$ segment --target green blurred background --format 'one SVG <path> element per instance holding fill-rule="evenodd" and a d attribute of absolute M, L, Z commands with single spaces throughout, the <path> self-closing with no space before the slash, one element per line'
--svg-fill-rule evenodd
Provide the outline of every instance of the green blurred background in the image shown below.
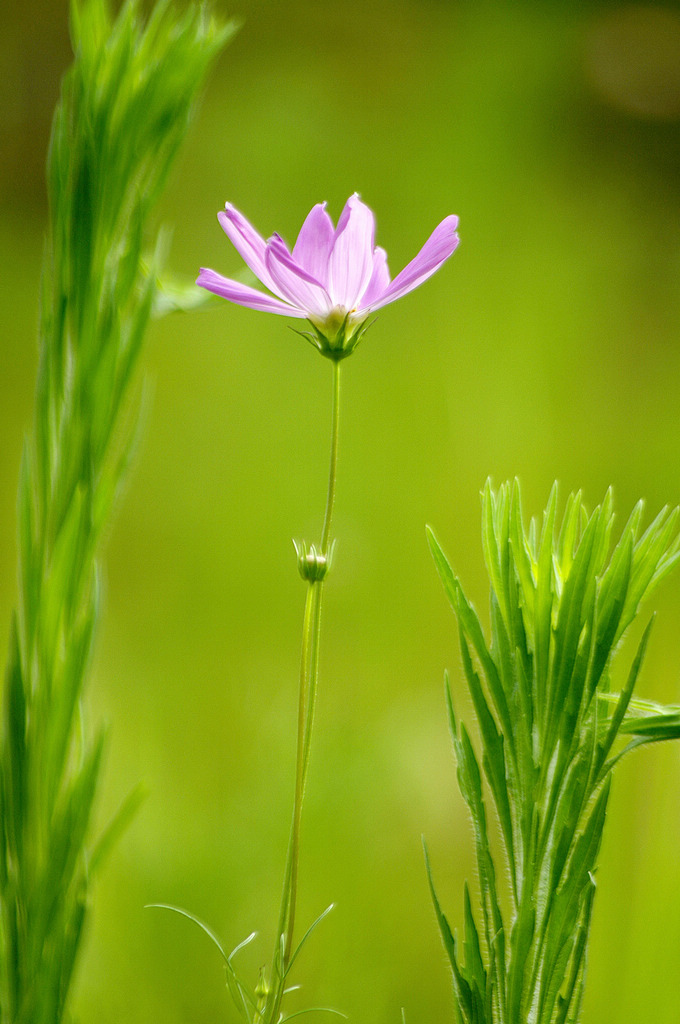
<path fill-rule="evenodd" d="M 325 198 L 334 218 L 355 189 L 378 214 L 378 239 L 398 272 L 446 213 L 460 215 L 461 248 L 436 278 L 382 314 L 346 368 L 337 508 L 338 555 L 326 597 L 318 714 L 303 832 L 300 922 L 308 922 L 332 900 L 338 904 L 304 954 L 290 1006 L 329 1005 L 376 1024 L 453 1020 L 449 978 L 427 892 L 420 837 L 426 835 L 443 904 L 454 924 L 461 920 L 463 879 L 473 874 L 471 835 L 456 786 L 443 705 L 442 671 L 450 667 L 459 704 L 468 718 L 454 625 L 427 551 L 423 524 L 431 522 L 479 608 L 487 603 L 479 536 L 479 492 L 485 479 L 521 478 L 527 511 L 540 512 L 554 477 L 595 504 L 611 483 L 622 519 L 640 496 L 651 510 L 680 501 L 680 15 L 676 7 L 523 0 L 367 0 L 362 3 L 238 0 L 223 14 L 243 17 L 243 26 L 219 63 L 160 214 L 174 228 L 171 267 L 193 277 L 202 264 L 232 275 L 241 265 L 215 218 L 227 198 L 266 235 L 277 229 L 291 242 L 310 205 Z M 276 318 L 223 304 L 166 320 L 153 330 L 144 362 L 146 422 L 136 464 L 108 538 L 105 561 L 106 603 L 88 702 L 89 720 L 111 724 L 101 819 L 140 778 L 149 797 L 98 883 L 75 1004 L 79 1019 L 100 1024 L 197 1024 L 232 1019 L 218 956 L 198 928 L 143 905 L 158 899 L 188 907 L 210 922 L 230 948 L 255 928 L 261 938 L 240 956 L 253 978 L 271 952 L 292 796 L 296 689 L 303 594 L 290 537 L 318 538 L 325 495 L 331 368 Z M 22 435 L 30 422 L 36 360 L 35 324 L 45 207 L 43 161 L 59 77 L 70 60 L 65 6 L 49 0 L 5 0 L 0 17 L 0 282 L 4 327 L 0 358 L 0 619 L 5 636 L 15 596 L 15 495 Z M 637 754 L 618 772 L 601 862 L 584 1024 L 677 1024 L 680 939 L 680 747 Z M 659 615 L 639 693 L 659 700 L 680 701 L 680 576 L 654 596 Z"/>

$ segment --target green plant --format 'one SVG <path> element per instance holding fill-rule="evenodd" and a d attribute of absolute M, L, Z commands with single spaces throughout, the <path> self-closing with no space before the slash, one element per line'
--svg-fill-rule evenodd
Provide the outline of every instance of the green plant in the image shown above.
<path fill-rule="evenodd" d="M 103 835 L 93 843 L 88 828 L 101 765 L 103 733 L 92 734 L 82 721 L 80 706 L 99 610 L 100 593 L 97 558 L 103 531 L 129 461 L 134 436 L 135 406 L 130 394 L 146 329 L 154 312 L 182 303 L 159 296 L 160 238 L 151 257 L 144 254 L 150 216 L 187 129 L 204 76 L 232 31 L 193 6 L 180 16 L 163 0 L 143 25 L 136 0 L 127 1 L 114 21 L 104 0 L 74 0 L 70 10 L 75 62 L 66 76 L 54 118 L 47 169 L 50 218 L 43 265 L 40 328 L 40 359 L 33 430 L 25 445 L 19 490 L 19 599 L 11 636 L 4 704 L 4 724 L 0 754 L 0 1021 L 4 1024 L 58 1024 L 64 1017 L 88 902 L 90 878 L 138 802 L 135 792 Z"/>
<path fill-rule="evenodd" d="M 679 560 L 678 511 L 663 510 L 641 535 L 642 503 L 638 503 L 611 552 L 613 517 L 611 491 L 590 515 L 578 494 L 569 496 L 560 528 L 557 517 L 557 488 L 553 488 L 540 531 L 535 519 L 525 528 L 518 483 L 492 490 L 488 483 L 483 494 L 483 548 L 490 581 L 490 643 L 432 531 L 428 535 L 436 566 L 457 618 L 464 671 L 479 727 L 480 758 L 465 726 L 455 716 L 447 679 L 447 701 L 460 787 L 473 823 L 480 893 L 477 914 L 466 884 L 462 946 L 455 938 L 437 899 L 428 862 L 428 871 L 437 918 L 452 969 L 459 1024 L 572 1024 L 579 1019 L 598 858 L 614 765 L 625 753 L 643 744 L 680 736 L 679 710 L 633 701 L 632 696 L 649 638 L 652 619 L 644 631 L 622 692 L 611 694 L 610 674 L 614 655 L 642 601 Z M 485 790 L 491 793 L 501 842 L 495 845 L 485 803 Z M 616 744 L 620 736 L 631 737 L 620 750 Z"/>

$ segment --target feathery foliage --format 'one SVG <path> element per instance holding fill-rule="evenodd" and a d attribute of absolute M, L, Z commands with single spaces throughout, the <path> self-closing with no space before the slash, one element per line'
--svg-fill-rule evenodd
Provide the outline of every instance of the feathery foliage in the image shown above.
<path fill-rule="evenodd" d="M 540 531 L 535 521 L 525 528 L 518 483 L 493 491 L 488 483 L 483 494 L 483 548 L 490 581 L 490 643 L 432 531 L 428 536 L 436 566 L 458 621 L 462 661 L 479 728 L 480 758 L 465 726 L 456 719 L 447 680 L 447 701 L 460 787 L 473 823 L 481 902 L 477 916 L 465 887 L 463 943 L 456 939 L 438 902 L 428 862 L 428 873 L 437 918 L 452 969 L 458 1024 L 574 1024 L 578 1020 L 584 984 L 587 943 L 595 890 L 594 876 L 603 831 L 613 765 L 623 754 L 637 746 L 680 735 L 678 711 L 631 700 L 648 641 L 652 620 L 644 631 L 621 694 L 609 694 L 613 654 L 643 599 L 679 560 L 678 511 L 663 510 L 641 535 L 642 503 L 638 503 L 610 554 L 613 520 L 611 491 L 591 515 L 587 513 L 579 494 L 569 496 L 560 528 L 557 518 L 557 489 L 553 488 Z M 491 837 L 484 790 L 490 792 L 496 814 L 502 855 Z M 614 749 L 619 735 L 633 736 L 622 749 Z M 508 891 L 498 892 L 506 878 Z"/>
<path fill-rule="evenodd" d="M 43 267 L 40 327 L 40 358 L 33 430 L 25 445 L 19 489 L 19 598 L 10 641 L 0 753 L 0 1021 L 4 1024 L 58 1024 L 63 1018 L 86 911 L 90 876 L 134 806 L 134 796 L 96 845 L 89 844 L 88 829 L 102 756 L 103 734 L 92 736 L 81 725 L 79 703 L 90 657 L 100 598 L 95 554 L 129 457 L 133 428 L 128 395 L 157 291 L 159 249 L 149 262 L 142 253 L 150 215 L 187 128 L 205 74 L 231 32 L 193 6 L 179 16 L 162 0 L 144 26 L 135 0 L 127 1 L 114 21 L 104 0 L 74 0 L 70 10 L 75 61 L 65 77 L 53 124 L 47 169 L 50 217 Z"/>

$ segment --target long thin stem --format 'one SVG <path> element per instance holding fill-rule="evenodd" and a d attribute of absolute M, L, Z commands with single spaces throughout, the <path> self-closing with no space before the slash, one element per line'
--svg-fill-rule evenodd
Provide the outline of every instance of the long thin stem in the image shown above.
<path fill-rule="evenodd" d="M 340 361 L 333 361 L 333 395 L 331 443 L 329 477 L 327 499 L 321 542 L 321 553 L 327 557 L 331 522 L 335 494 L 339 425 L 340 383 Z"/>
<path fill-rule="evenodd" d="M 275 1021 L 278 1015 L 286 975 L 291 959 L 296 909 L 301 817 L 309 759 L 312 727 L 318 678 L 319 649 L 323 579 L 323 573 L 321 578 L 308 579 L 303 625 L 298 714 L 296 772 L 293 814 L 282 897 L 275 960 L 279 964 L 278 977 L 272 988 L 270 1010 L 265 1016 L 269 1022 Z M 331 522 L 335 496 L 339 427 L 340 363 L 334 360 L 329 477 L 320 551 L 321 558 L 328 559 Z"/>
<path fill-rule="evenodd" d="M 285 934 L 282 970 L 287 971 L 291 956 L 296 907 L 298 867 L 299 863 L 299 844 L 302 806 L 304 795 L 311 723 L 311 712 L 318 674 L 318 637 L 320 621 L 322 586 L 321 582 L 309 582 L 305 605 L 299 696 L 296 776 L 293 816 L 289 856 L 290 864 L 288 883 L 288 892 L 284 894 L 284 900 L 287 905 L 287 919 L 282 921 L 284 927 L 281 934 Z"/>

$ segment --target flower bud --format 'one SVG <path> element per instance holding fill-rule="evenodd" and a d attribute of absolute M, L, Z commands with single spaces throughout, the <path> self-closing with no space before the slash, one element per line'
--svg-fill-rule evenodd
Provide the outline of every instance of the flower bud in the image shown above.
<path fill-rule="evenodd" d="M 324 580 L 331 566 L 334 544 L 327 555 L 318 550 L 314 544 L 308 546 L 304 541 L 298 542 L 294 540 L 293 543 L 296 551 L 298 570 L 303 580 L 311 583 L 320 582 Z"/>
<path fill-rule="evenodd" d="M 271 988 L 267 980 L 265 968 L 261 967 L 259 971 L 258 980 L 254 990 L 254 994 L 257 1001 L 257 1008 L 260 1014 L 264 1011 Z"/>

